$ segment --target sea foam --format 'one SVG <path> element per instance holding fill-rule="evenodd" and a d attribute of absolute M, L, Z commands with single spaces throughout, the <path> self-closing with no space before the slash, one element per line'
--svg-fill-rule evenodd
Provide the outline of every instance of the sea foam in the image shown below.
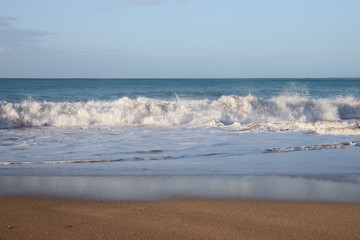
<path fill-rule="evenodd" d="M 270 153 L 289 152 L 298 151 L 309 151 L 314 150 L 333 149 L 338 149 L 354 147 L 359 147 L 360 145 L 360 141 L 350 141 L 352 142 L 337 143 L 327 144 L 323 144 L 306 146 L 292 147 L 274 148 L 270 148 L 265 151 L 265 152 Z"/>
<path fill-rule="evenodd" d="M 181 99 L 171 100 L 163 100 L 141 97 L 134 99 L 124 97 L 114 101 L 63 102 L 54 102 L 27 100 L 17 103 L 13 103 L 5 101 L 0 101 L 0 128 L 31 127 L 51 126 L 58 127 L 101 127 L 105 126 L 112 127 L 135 126 L 163 126 L 167 127 L 174 126 L 209 126 L 214 127 L 231 126 L 240 131 L 267 130 L 273 131 L 296 130 L 308 130 L 322 134 L 360 134 L 359 126 L 360 114 L 360 100 L 352 97 L 332 99 L 317 99 L 295 96 L 280 96 L 269 99 L 259 98 L 251 95 L 245 96 L 227 95 L 215 100 L 204 99 L 200 100 Z"/>

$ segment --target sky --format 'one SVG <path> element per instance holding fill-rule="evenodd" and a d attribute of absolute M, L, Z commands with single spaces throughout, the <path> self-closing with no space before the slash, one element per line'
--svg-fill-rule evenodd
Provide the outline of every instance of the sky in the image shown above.
<path fill-rule="evenodd" d="M 18 77 L 33 78 L 210 78 L 314 77 L 360 77 L 360 0 L 354 0 L 170 0 L 4 0 L 0 0 L 0 78 L 14 78 Z"/>

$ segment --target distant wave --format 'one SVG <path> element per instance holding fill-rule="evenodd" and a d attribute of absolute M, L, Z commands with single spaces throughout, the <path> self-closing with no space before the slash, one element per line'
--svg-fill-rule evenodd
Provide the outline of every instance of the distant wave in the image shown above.
<path fill-rule="evenodd" d="M 141 97 L 134 99 L 124 97 L 114 101 L 63 102 L 52 102 L 28 100 L 18 103 L 13 103 L 5 101 L 0 101 L 0 128 L 33 127 L 49 126 L 60 127 L 96 127 L 107 126 L 111 127 L 134 126 L 232 126 L 240 131 L 255 130 L 272 130 L 276 131 L 291 130 L 310 130 L 318 133 L 326 133 L 335 134 L 340 131 L 344 134 L 360 134 L 359 126 L 360 114 L 360 100 L 352 97 L 348 97 L 333 99 L 317 99 L 295 96 L 281 96 L 268 99 L 264 99 L 249 95 L 244 97 L 233 95 L 228 95 L 215 100 L 189 100 L 185 99 L 169 100 L 163 100 Z M 321 132 L 321 129 L 327 129 L 330 131 Z"/>

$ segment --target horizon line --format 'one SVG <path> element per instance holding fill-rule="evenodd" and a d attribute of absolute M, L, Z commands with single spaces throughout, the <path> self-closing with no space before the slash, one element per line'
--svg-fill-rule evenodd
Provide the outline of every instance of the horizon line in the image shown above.
<path fill-rule="evenodd" d="M 360 79 L 360 75 L 359 77 L 0 77 L 0 80 L 7 79 L 89 79 L 93 80 L 97 79 L 102 80 L 108 79 L 111 80 L 111 79 L 136 80 L 146 79 L 153 80 L 161 80 L 194 79 L 282 79 L 335 79 Z"/>

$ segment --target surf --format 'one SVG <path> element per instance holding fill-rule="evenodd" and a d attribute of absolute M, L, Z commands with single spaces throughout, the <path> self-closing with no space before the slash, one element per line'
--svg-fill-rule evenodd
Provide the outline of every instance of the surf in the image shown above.
<path fill-rule="evenodd" d="M 143 97 L 133 98 L 123 97 L 113 101 L 60 102 L 25 100 L 19 103 L 13 103 L 5 101 L 0 101 L 0 128 L 5 129 L 23 127 L 61 127 L 65 128 L 80 127 L 129 127 L 153 126 L 172 127 L 176 126 L 199 127 L 232 127 L 240 132 L 243 130 L 262 131 L 308 130 L 317 133 L 327 133 L 360 134 L 359 124 L 360 116 L 360 100 L 354 97 L 324 98 L 317 99 L 308 97 L 283 95 L 266 99 L 251 95 L 245 96 L 225 95 L 215 100 L 203 99 L 179 99 L 165 100 Z"/>

